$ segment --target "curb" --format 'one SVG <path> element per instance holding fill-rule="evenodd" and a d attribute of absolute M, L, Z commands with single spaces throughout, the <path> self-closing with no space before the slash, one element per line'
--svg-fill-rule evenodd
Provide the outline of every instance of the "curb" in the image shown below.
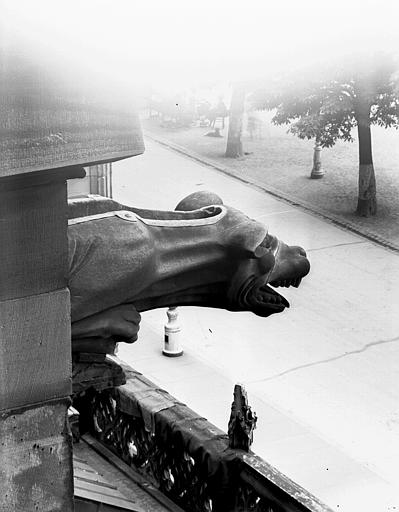
<path fill-rule="evenodd" d="M 164 139 L 143 129 L 144 136 L 153 141 L 204 165 L 212 168 L 224 174 L 256 189 L 269 194 L 289 204 L 300 208 L 351 232 L 363 237 L 396 253 L 399 253 L 399 245 L 387 240 L 380 236 L 370 232 L 366 229 L 362 229 L 352 222 L 344 220 L 330 213 L 316 207 L 305 201 L 293 197 L 272 187 L 266 187 L 246 178 L 234 174 L 229 168 L 216 163 L 211 160 L 168 140 Z"/>

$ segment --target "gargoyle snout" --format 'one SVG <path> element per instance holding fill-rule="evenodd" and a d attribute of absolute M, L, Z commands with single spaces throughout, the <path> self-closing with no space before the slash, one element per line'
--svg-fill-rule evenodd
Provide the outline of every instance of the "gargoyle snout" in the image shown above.
<path fill-rule="evenodd" d="M 310 263 L 307 257 L 306 252 L 302 247 L 296 246 L 289 246 L 280 241 L 275 257 L 276 263 L 269 278 L 269 283 L 275 287 L 289 287 L 291 286 L 298 287 L 303 277 L 304 277 L 310 272 Z"/>
<path fill-rule="evenodd" d="M 307 253 L 306 252 L 302 247 L 298 246 L 294 246 L 294 249 L 297 249 L 299 254 L 304 257 L 306 258 L 307 257 Z"/>

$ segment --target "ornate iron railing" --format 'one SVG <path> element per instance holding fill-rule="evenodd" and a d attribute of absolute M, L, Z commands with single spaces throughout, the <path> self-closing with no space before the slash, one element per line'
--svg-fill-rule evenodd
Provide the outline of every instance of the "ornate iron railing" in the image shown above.
<path fill-rule="evenodd" d="M 114 358 L 114 364 L 117 369 L 114 373 L 120 376 L 121 367 L 126 377 L 126 383 L 112 388 L 107 387 L 112 379 L 106 377 L 101 387 L 98 380 L 93 388 L 86 379 L 84 385 L 76 383 L 74 405 L 80 411 L 80 430 L 90 432 L 95 438 L 187 512 L 228 512 L 232 511 L 271 512 L 326 512 L 330 509 L 253 453 L 229 447 L 229 436 L 223 432 L 140 374 Z"/>

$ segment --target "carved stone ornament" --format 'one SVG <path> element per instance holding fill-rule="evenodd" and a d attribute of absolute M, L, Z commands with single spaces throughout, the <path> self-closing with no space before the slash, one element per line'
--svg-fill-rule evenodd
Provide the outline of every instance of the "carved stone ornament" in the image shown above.
<path fill-rule="evenodd" d="M 274 289 L 278 287 L 299 286 L 302 278 L 308 274 L 310 267 L 305 251 L 300 247 L 287 245 L 268 232 L 265 226 L 233 208 L 225 205 L 216 194 L 201 191 L 189 196 L 179 203 L 175 211 L 142 210 L 125 206 L 108 199 L 86 199 L 70 204 L 69 234 L 69 287 L 71 295 L 72 337 L 76 339 L 98 338 L 136 341 L 139 319 L 138 312 L 169 306 L 192 305 L 226 309 L 232 311 L 250 311 L 263 318 L 289 307 L 288 301 Z M 85 216 L 77 217 L 83 210 Z"/>
<path fill-rule="evenodd" d="M 247 393 L 241 384 L 236 384 L 234 390 L 234 399 L 231 408 L 231 414 L 228 427 L 229 444 L 230 448 L 237 449 L 241 449 L 248 452 L 253 441 L 253 432 L 256 427 L 257 417 L 255 413 L 251 409 L 248 403 Z"/>

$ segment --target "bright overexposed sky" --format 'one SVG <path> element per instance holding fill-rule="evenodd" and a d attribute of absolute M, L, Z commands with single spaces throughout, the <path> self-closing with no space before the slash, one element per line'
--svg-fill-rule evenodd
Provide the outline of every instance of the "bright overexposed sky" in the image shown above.
<path fill-rule="evenodd" d="M 300 69 L 304 65 L 327 61 L 338 56 L 371 49 L 395 50 L 399 49 L 399 0 L 200 0 L 70 0 L 63 2 L 56 0 L 0 0 L 2 31 L 10 36 L 20 38 L 26 46 L 52 58 L 73 72 L 74 67 L 81 73 L 97 72 L 119 77 L 121 81 L 139 85 L 150 84 L 159 89 L 170 89 L 188 87 L 209 81 L 249 80 L 267 77 L 281 69 Z"/>

